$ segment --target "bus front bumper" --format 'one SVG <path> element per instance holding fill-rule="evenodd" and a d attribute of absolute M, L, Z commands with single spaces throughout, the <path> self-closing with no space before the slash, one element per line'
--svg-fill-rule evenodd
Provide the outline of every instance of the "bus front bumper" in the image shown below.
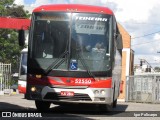
<path fill-rule="evenodd" d="M 29 88 L 27 94 L 25 96 L 26 99 L 32 100 L 36 100 L 49 101 L 53 103 L 65 102 L 66 103 L 79 103 L 96 104 L 108 104 L 108 105 L 112 104 L 112 98 L 113 98 L 111 94 L 112 93 L 112 89 L 110 88 L 77 88 L 79 87 L 71 88 L 57 88 L 46 86 L 29 86 Z M 68 94 L 63 94 L 62 96 L 62 92 L 65 93 L 70 93 Z M 72 93 L 74 94 L 69 94 Z"/>

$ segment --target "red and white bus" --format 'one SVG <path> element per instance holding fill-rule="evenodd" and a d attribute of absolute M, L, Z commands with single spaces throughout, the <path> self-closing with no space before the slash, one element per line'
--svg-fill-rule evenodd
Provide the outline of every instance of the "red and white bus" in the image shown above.
<path fill-rule="evenodd" d="M 51 103 L 59 104 L 64 103 L 75 103 L 94 104 L 98 104 L 101 108 L 106 110 L 116 106 L 117 102 L 117 98 L 120 90 L 121 72 L 122 43 L 122 39 L 118 29 L 116 20 L 113 12 L 109 9 L 105 7 L 92 6 L 88 5 L 70 4 L 61 4 L 57 5 L 45 5 L 38 7 L 33 10 L 29 35 L 28 50 L 27 77 L 27 88 L 25 98 L 29 100 L 35 100 L 35 103 L 38 110 L 45 110 L 49 109 Z M 24 36 L 21 30 L 19 39 L 21 46 L 24 42 Z"/>
<path fill-rule="evenodd" d="M 21 52 L 20 62 L 19 73 L 18 85 L 18 89 L 19 93 L 21 93 L 25 94 L 26 92 L 26 83 L 27 69 L 27 58 L 28 48 L 24 48 Z"/>

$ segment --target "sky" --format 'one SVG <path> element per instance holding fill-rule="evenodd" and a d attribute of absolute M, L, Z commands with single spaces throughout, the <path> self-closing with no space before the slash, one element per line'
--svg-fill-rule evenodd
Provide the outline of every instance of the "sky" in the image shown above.
<path fill-rule="evenodd" d="M 160 53 L 156 53 L 160 51 L 160 13 L 159 15 L 160 7 L 160 0 L 15 0 L 15 3 L 18 4 L 26 6 L 27 8 L 32 7 L 30 8 L 36 7 L 43 4 L 58 4 L 62 3 L 66 4 L 75 3 L 86 4 L 109 7 L 115 14 L 117 21 L 118 22 L 123 26 L 130 35 L 131 37 L 131 49 L 133 49 L 135 54 L 135 64 L 139 64 L 140 63 L 140 59 L 144 59 L 149 62 L 152 66 L 159 66 L 160 68 Z"/>

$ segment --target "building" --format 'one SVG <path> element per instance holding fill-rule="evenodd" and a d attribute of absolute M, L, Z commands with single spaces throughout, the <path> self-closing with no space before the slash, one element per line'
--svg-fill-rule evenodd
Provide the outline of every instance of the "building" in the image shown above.
<path fill-rule="evenodd" d="M 151 67 L 147 65 L 139 66 L 141 65 L 134 65 L 134 75 L 140 75 L 147 74 L 160 73 L 158 72 Z"/>
<path fill-rule="evenodd" d="M 121 87 L 119 99 L 124 101 L 125 99 L 125 92 L 126 80 L 126 76 L 129 76 L 134 74 L 134 52 L 131 48 L 131 37 L 127 31 L 119 24 L 118 23 L 118 27 L 120 32 L 122 36 L 123 45 L 122 56 L 122 70 L 121 83 Z"/>

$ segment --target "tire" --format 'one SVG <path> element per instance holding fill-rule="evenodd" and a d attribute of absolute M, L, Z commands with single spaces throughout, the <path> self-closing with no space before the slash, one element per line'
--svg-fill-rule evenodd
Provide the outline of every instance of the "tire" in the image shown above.
<path fill-rule="evenodd" d="M 117 104 L 117 99 L 113 101 L 113 108 L 116 108 Z"/>
<path fill-rule="evenodd" d="M 117 97 L 115 100 L 115 87 L 114 87 L 113 100 L 112 107 L 115 108 L 116 108 L 117 104 Z"/>
<path fill-rule="evenodd" d="M 49 110 L 51 103 L 50 102 L 42 101 L 35 101 L 35 104 L 38 111 L 45 112 Z"/>

